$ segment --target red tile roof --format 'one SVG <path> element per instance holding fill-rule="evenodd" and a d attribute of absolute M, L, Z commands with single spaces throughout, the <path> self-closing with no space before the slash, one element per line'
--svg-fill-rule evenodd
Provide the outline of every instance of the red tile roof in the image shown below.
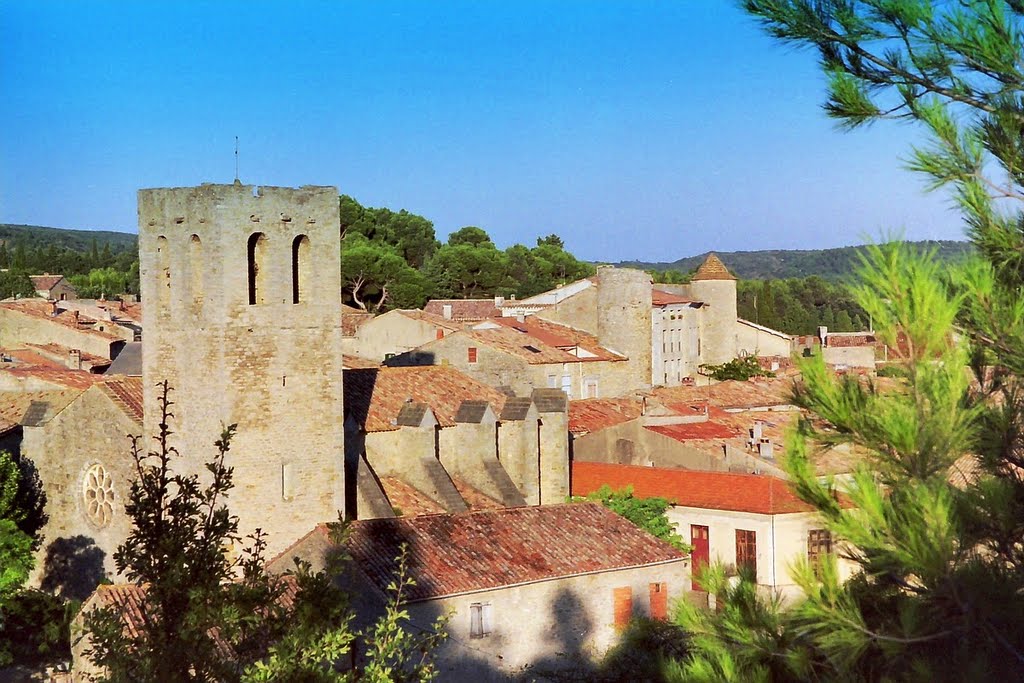
<path fill-rule="evenodd" d="M 878 343 L 874 333 L 869 332 L 853 333 L 835 333 L 829 332 L 826 337 L 826 347 L 849 347 L 874 346 Z"/>
<path fill-rule="evenodd" d="M 606 484 L 616 491 L 631 485 L 636 497 L 659 497 L 667 499 L 679 506 L 768 514 L 779 514 L 814 511 L 813 507 L 798 498 L 792 491 L 786 481 L 773 476 L 699 471 L 586 462 L 572 462 L 572 494 L 582 496 L 593 492 Z"/>
<path fill-rule="evenodd" d="M 502 502 L 489 496 L 458 477 L 452 476 L 452 481 L 460 495 L 467 505 L 472 510 L 490 510 L 501 509 L 506 507 Z"/>
<path fill-rule="evenodd" d="M 57 367 L 67 367 L 64 363 L 68 357 L 72 348 L 54 343 L 40 344 L 25 342 L 25 346 L 41 351 L 41 355 L 46 358 Z M 108 367 L 112 362 L 112 360 L 79 350 L 80 356 L 83 363 L 93 367 Z"/>
<path fill-rule="evenodd" d="M 731 409 L 790 405 L 792 378 L 770 378 L 747 381 L 728 380 L 705 386 L 687 386 L 659 387 L 652 392 L 657 398 L 667 404 L 678 403 L 695 404 L 707 402 L 714 406 Z"/>
<path fill-rule="evenodd" d="M 416 309 L 397 309 L 398 313 L 411 319 L 417 320 L 451 331 L 456 331 L 463 328 L 463 324 L 428 311 Z"/>
<path fill-rule="evenodd" d="M 558 578 L 680 560 L 685 556 L 666 543 L 647 534 L 627 520 L 596 503 L 546 505 L 405 518 L 358 520 L 351 522 L 345 544 L 354 563 L 381 592 L 393 579 L 401 544 L 408 546 L 408 574 L 416 582 L 407 593 L 410 602 Z M 327 526 L 321 525 L 309 535 L 327 535 Z"/>
<path fill-rule="evenodd" d="M 21 366 L 16 368 L 0 369 L 1 372 L 18 381 L 35 384 L 42 383 L 57 387 L 83 390 L 103 381 L 103 376 L 80 370 L 62 369 L 50 366 Z"/>
<path fill-rule="evenodd" d="M 18 300 L 0 302 L 0 307 L 10 311 L 44 319 L 76 330 L 82 333 L 113 341 L 121 338 L 106 331 L 101 331 L 91 328 L 95 320 L 80 314 L 76 318 L 73 311 L 58 309 L 55 316 L 53 312 L 53 305 L 49 301 L 41 299 L 20 299 Z"/>
<path fill-rule="evenodd" d="M 709 420 L 709 421 L 667 425 L 646 425 L 645 429 L 668 437 L 678 441 L 687 441 L 699 439 L 726 439 L 740 436 L 740 432 L 730 426 Z"/>
<path fill-rule="evenodd" d="M 479 382 L 449 366 L 424 366 L 420 367 L 383 367 L 372 369 L 344 370 L 344 401 L 346 411 L 368 432 L 397 430 L 395 420 L 408 399 L 428 405 L 442 427 L 453 426 L 456 412 L 464 400 L 483 400 L 488 402 L 495 414 L 500 414 L 507 396 L 493 388 Z"/>
<path fill-rule="evenodd" d="M 710 253 L 691 279 L 691 281 L 708 280 L 736 280 L 716 254 Z"/>
<path fill-rule="evenodd" d="M 26 412 L 35 404 L 43 403 L 48 404 L 47 413 L 52 415 L 64 408 L 82 393 L 81 390 L 73 389 L 64 390 L 23 392 L 19 391 L 0 391 L 0 434 L 11 430 L 21 424 Z"/>
<path fill-rule="evenodd" d="M 687 304 L 696 303 L 693 299 L 677 294 L 657 289 L 652 289 L 652 306 L 663 306 L 675 304 Z"/>
<path fill-rule="evenodd" d="M 376 361 L 351 354 L 343 354 L 343 369 L 364 369 L 380 367 L 380 363 Z"/>
<path fill-rule="evenodd" d="M 511 317 L 497 317 L 485 322 L 499 326 L 495 327 L 475 328 L 465 331 L 473 338 L 494 348 L 517 355 L 533 365 L 559 363 L 607 361 L 624 361 L 626 357 L 601 346 L 595 336 L 589 333 L 534 316 L 527 316 L 523 322 Z M 580 357 L 574 353 L 578 348 L 584 352 Z"/>
<path fill-rule="evenodd" d="M 462 299 L 432 300 L 428 301 L 423 310 L 431 314 L 444 318 L 444 306 L 451 306 L 451 320 L 458 321 L 478 321 L 501 315 L 500 309 L 496 306 L 493 298 L 486 299 Z"/>
<path fill-rule="evenodd" d="M 120 377 L 116 379 L 108 379 L 99 386 L 109 398 L 124 411 L 127 416 L 141 426 L 143 421 L 143 390 L 141 377 Z"/>
<path fill-rule="evenodd" d="M 580 436 L 639 418 L 642 412 L 642 402 L 634 399 L 599 399 L 572 400 L 569 404 L 569 432 Z"/>
<path fill-rule="evenodd" d="M 380 482 L 385 494 L 395 513 L 400 516 L 445 513 L 444 507 L 413 487 L 397 477 L 381 477 Z"/>
<path fill-rule="evenodd" d="M 35 290 L 38 291 L 49 291 L 58 283 L 63 279 L 63 275 L 55 275 L 46 274 L 42 275 L 33 275 L 29 276 Z"/>
<path fill-rule="evenodd" d="M 341 321 L 342 335 L 350 337 L 355 336 L 359 328 L 374 317 L 374 314 L 343 304 Z"/>

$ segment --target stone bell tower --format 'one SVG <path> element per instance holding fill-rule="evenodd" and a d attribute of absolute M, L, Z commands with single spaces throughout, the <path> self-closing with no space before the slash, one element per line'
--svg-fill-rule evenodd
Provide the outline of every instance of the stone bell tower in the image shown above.
<path fill-rule="evenodd" d="M 320 522 L 333 520 L 344 506 L 343 457 L 339 196 L 335 187 L 255 187 L 237 183 L 229 185 L 206 184 L 196 187 L 139 190 L 138 196 L 140 271 L 144 318 L 143 373 L 146 435 L 155 434 L 159 417 L 157 384 L 165 379 L 171 384 L 173 442 L 181 452 L 181 466 L 200 473 L 216 451 L 213 445 L 225 425 L 238 424 L 227 462 L 234 467 L 234 485 L 226 501 L 245 535 L 261 527 L 268 535 L 268 553 L 272 556 Z"/>

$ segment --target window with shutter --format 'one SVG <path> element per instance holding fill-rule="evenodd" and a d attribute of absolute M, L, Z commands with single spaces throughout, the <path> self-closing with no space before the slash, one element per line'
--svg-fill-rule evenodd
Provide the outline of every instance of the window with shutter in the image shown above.
<path fill-rule="evenodd" d="M 757 566 L 756 563 L 756 532 L 748 530 L 742 530 L 738 529 L 736 532 L 736 566 L 738 570 L 746 568 L 756 577 Z"/>
<path fill-rule="evenodd" d="M 491 603 L 474 603 L 470 605 L 470 615 L 471 619 L 470 630 L 470 634 L 471 638 L 483 638 L 489 636 L 492 632 L 492 607 Z"/>

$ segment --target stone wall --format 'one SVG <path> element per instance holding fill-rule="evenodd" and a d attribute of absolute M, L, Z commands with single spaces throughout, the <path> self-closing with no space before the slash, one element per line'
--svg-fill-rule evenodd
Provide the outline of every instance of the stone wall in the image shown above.
<path fill-rule="evenodd" d="M 695 280 L 689 285 L 692 296 L 705 304 L 702 309 L 700 334 L 701 344 L 700 355 L 703 363 L 712 364 L 719 364 L 727 362 L 737 356 L 736 322 L 737 318 L 736 287 L 736 280 L 710 280 Z"/>
<path fill-rule="evenodd" d="M 146 433 L 154 434 L 159 416 L 157 383 L 166 379 L 173 388 L 175 443 L 194 471 L 202 472 L 225 425 L 238 424 L 228 463 L 235 468 L 235 483 L 230 502 L 243 534 L 259 527 L 268 533 L 268 554 L 273 555 L 317 523 L 335 518 L 343 506 L 342 354 L 341 350 L 340 247 L 337 189 L 329 187 L 261 188 L 237 184 L 139 191 L 140 273 L 146 335 L 143 357 Z"/>
<path fill-rule="evenodd" d="M 135 476 L 128 435 L 140 435 L 142 427 L 128 417 L 98 386 L 86 391 L 51 419 L 40 424 L 23 428 L 22 455 L 34 463 L 47 496 L 46 511 L 48 522 L 41 532 L 45 540 L 36 557 L 36 568 L 31 579 L 32 583 L 53 590 L 67 585 L 77 599 L 85 599 L 105 574 L 112 577 L 116 574 L 112 554 L 128 535 L 131 525 L 124 508 L 131 482 Z M 91 511 L 90 504 L 95 498 L 86 493 L 88 489 L 95 491 L 102 489 L 102 498 Z"/>
<path fill-rule="evenodd" d="M 597 269 L 597 333 L 600 344 L 628 356 L 629 375 L 634 378 L 635 388 L 645 386 L 652 375 L 652 297 L 650 276 L 642 270 L 617 268 L 606 266 Z"/>
<path fill-rule="evenodd" d="M 346 340 L 346 352 L 378 362 L 384 361 L 388 356 L 405 353 L 438 338 L 438 327 L 425 321 L 409 317 L 396 310 L 375 317 L 360 326 L 353 337 Z"/>
<path fill-rule="evenodd" d="M 741 320 L 736 320 L 737 351 L 741 353 L 746 352 L 747 355 L 763 356 L 778 356 L 785 358 L 791 356 L 794 350 L 793 340 L 787 335 L 770 331 L 766 328 Z"/>

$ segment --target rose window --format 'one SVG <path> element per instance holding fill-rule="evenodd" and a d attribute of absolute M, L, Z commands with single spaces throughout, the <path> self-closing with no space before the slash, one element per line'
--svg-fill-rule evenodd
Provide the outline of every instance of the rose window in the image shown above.
<path fill-rule="evenodd" d="M 114 497 L 112 479 L 101 464 L 93 464 L 86 473 L 83 485 L 83 493 L 86 515 L 93 522 L 100 526 L 106 526 L 110 521 L 113 515 L 113 503 Z"/>

